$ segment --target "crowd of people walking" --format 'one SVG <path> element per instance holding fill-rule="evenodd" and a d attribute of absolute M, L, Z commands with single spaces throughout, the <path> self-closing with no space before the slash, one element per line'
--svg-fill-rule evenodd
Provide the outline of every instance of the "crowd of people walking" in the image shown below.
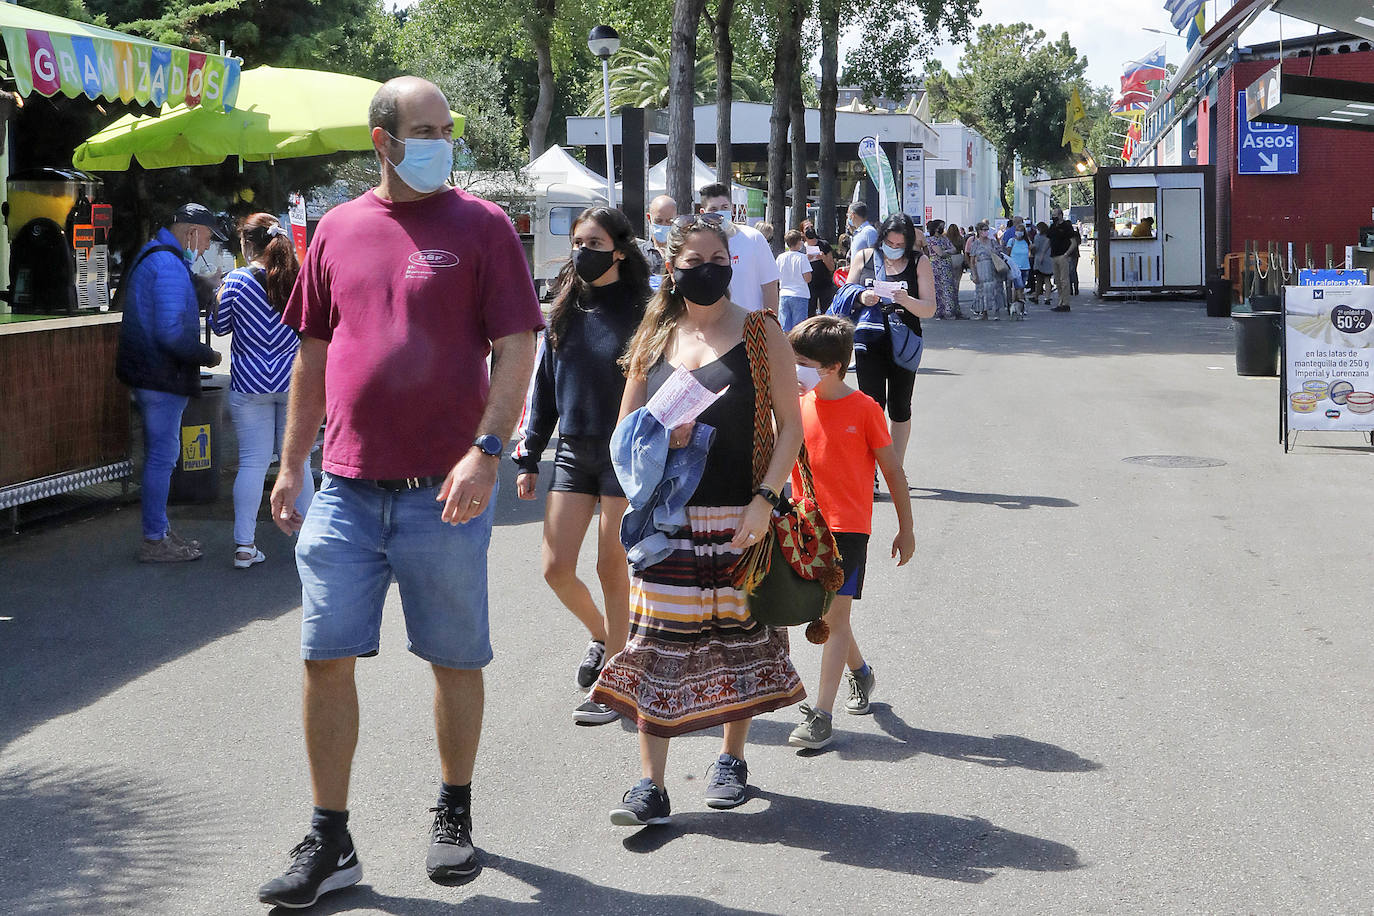
<path fill-rule="evenodd" d="M 804 700 L 787 628 L 761 622 L 760 576 L 800 576 L 824 588 L 828 610 L 810 638 L 822 643 L 818 691 L 788 741 L 799 748 L 827 748 L 842 680 L 847 714 L 866 715 L 878 680 L 856 639 L 853 606 L 862 596 L 875 507 L 885 482 L 898 527 L 888 554 L 900 567 L 914 554 L 914 523 L 904 467 L 927 320 L 965 318 L 958 290 L 965 269 L 973 280 L 972 318 L 1024 317 L 1026 300 L 1058 293 L 1057 310 L 1069 310 L 1074 229 L 1056 212 L 1053 224 L 961 227 L 891 215 L 875 226 L 863 202 L 848 207 L 846 233 L 832 243 L 808 220 L 778 230 L 783 251 L 775 256 L 764 233 L 738 222 L 725 184 L 703 186 L 697 206 L 660 196 L 649 204 L 642 241 L 621 210 L 593 206 L 576 217 L 547 315 L 536 299 L 518 237 L 499 207 L 450 186 L 453 122 L 444 94 L 423 79 L 397 78 L 379 89 L 369 112 L 381 183 L 322 219 L 303 264 L 276 218 L 256 213 L 236 229 L 246 266 L 225 276 L 210 327 L 232 337 L 230 406 L 241 449 L 234 495 L 234 567 L 264 563 L 255 530 L 268 464 L 281 456 L 269 507 L 274 523 L 296 539 L 303 608 L 304 727 L 314 806 L 306 838 L 291 850 L 289 868 L 258 891 L 261 902 L 299 909 L 362 878 L 349 826 L 348 787 L 360 722 L 355 662 L 378 652 L 383 605 L 391 582 L 398 583 L 409 651 L 431 664 L 440 777 L 425 868 L 435 882 L 473 874 L 473 777 L 483 712 L 482 668 L 491 661 L 486 573 L 500 461 L 514 432 L 515 496 L 537 500 L 544 456 L 557 436 L 545 489 L 541 557 L 544 582 L 587 633 L 572 676 L 581 698 L 570 716 L 577 725 L 600 726 L 624 717 L 638 732 L 638 778 L 609 811 L 614 825 L 660 825 L 672 816 L 665 778 L 672 738 L 717 726 L 724 732 L 702 794 L 708 808 L 734 808 L 749 798 L 748 735 L 754 717 Z M 120 373 L 138 393 L 150 442 L 140 559 L 163 562 L 198 559 L 200 545 L 177 538 L 166 523 L 165 451 L 199 365 L 213 365 L 219 354 L 194 342 L 194 291 L 184 262 L 203 250 L 214 227 L 203 208 L 188 204 L 135 262 Z M 796 517 L 806 522 L 807 572 L 781 547 L 755 568 Z M 578 556 L 595 519 L 596 589 L 578 575 Z M 326 415 L 321 484 L 316 493 L 308 459 Z M 696 403 L 682 418 L 664 404 Z"/>

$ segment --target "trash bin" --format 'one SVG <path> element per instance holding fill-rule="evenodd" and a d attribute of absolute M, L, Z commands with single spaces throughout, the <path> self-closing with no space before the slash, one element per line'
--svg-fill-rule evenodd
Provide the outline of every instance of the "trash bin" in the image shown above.
<path fill-rule="evenodd" d="M 1249 299 L 1250 310 L 1255 313 L 1264 312 L 1280 312 L 1282 307 L 1281 304 L 1281 296 L 1267 294 L 1265 295 L 1252 295 Z"/>
<path fill-rule="evenodd" d="M 1232 286 L 1230 281 L 1223 277 L 1214 277 L 1206 281 L 1206 313 L 1208 317 L 1227 317 L 1231 314 L 1232 298 Z"/>
<path fill-rule="evenodd" d="M 1279 373 L 1279 360 L 1282 324 L 1282 314 L 1276 311 L 1259 312 L 1233 312 L 1231 316 L 1236 329 L 1236 370 L 1238 375 L 1276 377 Z"/>
<path fill-rule="evenodd" d="M 190 399 L 182 417 L 180 435 L 181 451 L 172 475 L 169 496 L 169 503 L 214 503 L 219 497 L 219 478 L 223 460 L 223 429 L 225 394 L 226 388 L 222 385 L 203 385 L 201 397 Z"/>

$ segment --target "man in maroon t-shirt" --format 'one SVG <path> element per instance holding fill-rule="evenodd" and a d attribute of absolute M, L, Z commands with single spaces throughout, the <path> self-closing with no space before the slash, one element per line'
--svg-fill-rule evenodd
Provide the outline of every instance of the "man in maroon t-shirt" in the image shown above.
<path fill-rule="evenodd" d="M 482 668 L 491 661 L 487 606 L 487 559 L 500 454 L 515 426 L 534 361 L 534 333 L 544 325 L 522 248 L 509 219 L 498 207 L 446 185 L 452 168 L 453 121 L 444 95 L 427 81 L 405 76 L 386 83 L 372 100 L 368 118 L 382 173 L 379 187 L 329 212 L 319 224 L 282 320 L 303 335 L 293 374 L 287 429 L 271 503 L 274 521 L 287 533 L 301 531 L 296 553 L 303 591 L 304 724 L 315 806 L 311 826 L 286 873 L 261 886 L 260 901 L 288 907 L 310 906 L 323 893 L 358 883 L 362 872 L 347 826 L 347 792 L 359 721 L 354 675 L 356 658 L 377 653 L 385 595 L 393 578 L 399 586 L 410 652 L 431 663 L 436 679 L 435 715 L 442 779 L 425 867 L 433 881 L 446 882 L 472 874 L 478 866 L 471 838 L 471 780 L 483 715 Z M 303 465 L 326 414 L 322 487 L 304 520 L 294 509 Z"/>

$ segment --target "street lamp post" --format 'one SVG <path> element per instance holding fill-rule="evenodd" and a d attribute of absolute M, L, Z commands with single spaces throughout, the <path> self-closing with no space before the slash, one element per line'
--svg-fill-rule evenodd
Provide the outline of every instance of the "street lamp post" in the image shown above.
<path fill-rule="evenodd" d="M 609 57 L 619 49 L 621 41 L 617 31 L 612 27 L 605 25 L 595 25 L 589 34 L 588 43 L 589 50 L 601 60 L 603 75 L 604 126 L 606 155 L 607 202 L 611 208 L 615 207 L 613 146 L 611 136 L 610 92 L 609 87 Z"/>

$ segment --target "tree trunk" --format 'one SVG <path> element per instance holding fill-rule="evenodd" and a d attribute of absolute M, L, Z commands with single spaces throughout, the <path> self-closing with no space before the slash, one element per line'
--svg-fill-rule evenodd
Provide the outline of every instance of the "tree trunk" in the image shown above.
<path fill-rule="evenodd" d="M 1013 214 L 1011 204 L 1007 201 L 1006 190 L 1007 184 L 1012 180 L 1014 159 L 1012 151 L 999 151 L 999 166 L 998 170 L 999 180 L 999 197 L 1003 210 L 1004 217 L 1010 218 Z"/>
<path fill-rule="evenodd" d="M 527 21 L 527 29 L 536 55 L 539 84 L 537 103 L 528 130 L 531 160 L 537 157 L 546 150 L 548 129 L 553 111 L 555 88 L 555 81 L 551 53 L 550 32 L 555 11 L 555 3 L 550 1 L 537 3 L 534 17 Z"/>
<path fill-rule="evenodd" d="M 717 14 L 713 24 L 717 86 L 716 113 L 717 140 L 716 145 L 716 166 L 717 180 L 729 186 L 733 185 L 732 132 L 733 68 L 733 44 L 730 34 L 735 0 L 718 0 Z"/>
<path fill-rule="evenodd" d="M 669 139 L 667 151 L 667 191 L 677 204 L 680 213 L 692 213 L 694 198 L 692 178 L 695 140 L 694 104 L 695 88 L 694 82 L 697 51 L 696 39 L 704 0 L 674 0 L 670 57 L 668 108 L 669 116 Z"/>
<path fill-rule="evenodd" d="M 793 85 L 800 57 L 799 36 L 804 9 L 800 0 L 790 0 L 780 8 L 773 74 L 775 93 L 770 120 L 770 135 L 768 153 L 767 221 L 777 228 L 784 226 L 788 159 L 788 130 L 791 118 L 791 93 L 788 88 Z"/>
<path fill-rule="evenodd" d="M 838 168 L 836 145 L 836 110 L 838 94 L 838 66 L 839 0 L 820 0 L 821 51 L 820 124 L 818 168 L 818 211 L 815 228 L 819 237 L 832 241 L 837 238 Z"/>
<path fill-rule="evenodd" d="M 784 230 L 796 229 L 806 217 L 809 194 L 807 143 L 807 134 L 805 122 L 805 109 L 801 82 L 806 76 L 805 68 L 799 64 L 795 69 L 791 95 L 792 167 L 792 216 L 786 227 L 776 227 L 774 234 L 774 246 L 780 254 Z"/>

